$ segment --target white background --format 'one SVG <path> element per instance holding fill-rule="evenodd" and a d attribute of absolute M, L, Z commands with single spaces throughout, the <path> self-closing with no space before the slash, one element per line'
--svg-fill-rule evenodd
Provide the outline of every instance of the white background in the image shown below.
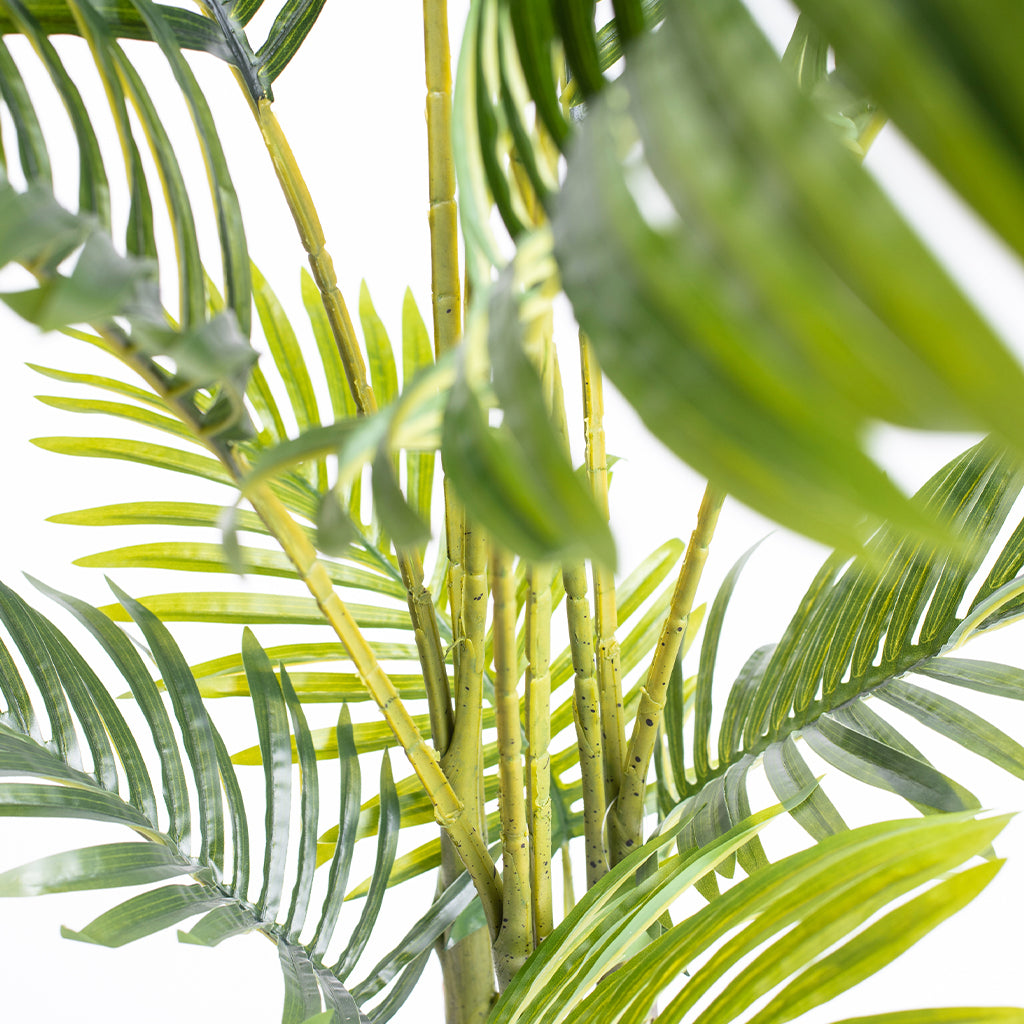
<path fill-rule="evenodd" d="M 334 2 L 327 6 L 298 60 L 278 81 L 276 108 L 320 210 L 343 292 L 354 312 L 360 279 L 366 278 L 385 324 L 398 336 L 403 289 L 410 285 L 429 324 L 429 275 L 420 5 L 372 5 Z M 233 940 L 213 952 L 176 943 L 174 929 L 117 952 L 60 940 L 59 925 L 80 928 L 132 890 L 5 902 L 0 910 L 0 980 L 7 1021 L 149 1022 L 243 1020 L 261 1024 L 278 1020 L 282 988 L 273 947 L 257 936 Z M 114 462 L 78 461 L 38 451 L 27 440 L 42 434 L 117 433 L 122 427 L 54 412 L 33 401 L 33 393 L 63 393 L 23 367 L 25 361 L 117 374 L 77 344 L 43 336 L 4 315 L 6 341 L 0 353 L 6 483 L 0 577 L 49 615 L 52 610 L 19 576 L 24 570 L 97 604 L 110 600 L 100 572 L 70 566 L 82 554 L 154 538 L 150 533 L 122 531 L 113 536 L 43 522 L 48 514 L 116 501 L 167 498 L 224 501 L 222 492 Z M 980 899 L 887 970 L 814 1017 L 817 1021 L 924 1004 L 1024 1004 L 1017 921 L 1024 895 L 1024 832 L 1013 822 L 998 847 L 1011 861 Z M 1018 270 L 886 130 L 868 160 L 1015 347 L 1022 350 L 1017 319 L 1022 288 Z M 703 485 L 640 428 L 633 414 L 609 394 L 608 451 L 621 456 L 611 497 L 623 568 L 628 569 L 669 535 L 688 538 Z M 297 287 L 302 254 L 245 102 L 223 67 L 203 57 L 195 62 L 225 138 L 247 221 L 253 255 L 301 331 L 304 320 Z M 725 683 L 755 647 L 777 638 L 823 554 L 814 546 L 776 530 L 749 563 L 726 622 L 720 670 Z M 125 838 L 110 827 L 0 819 L 0 869 L 61 849 Z M 951 774 L 975 790 L 986 806 L 1012 810 L 1024 804 L 1021 782 L 926 736 L 920 743 Z M 911 439 L 880 430 L 876 443 L 881 457 L 904 486 L 915 487 L 970 439 Z M 736 557 L 773 528 L 744 509 L 728 505 L 711 551 L 702 596 L 708 599 Z M 829 778 L 828 788 L 851 823 L 904 814 L 899 801 Z M 385 950 L 425 907 L 428 891 L 408 885 L 377 928 L 374 949 Z M 968 648 L 967 655 L 1022 663 L 1020 632 L 1012 629 Z M 398 1021 L 442 1021 L 434 967 L 420 995 L 399 1014 Z M 237 637 L 211 642 L 202 628 L 176 626 L 173 631 L 193 661 L 237 644 Z M 232 750 L 256 741 L 245 710 L 214 706 Z M 979 699 L 975 705 L 1018 739 L 1024 738 L 1024 718 L 1018 708 Z M 793 17 L 783 4 L 754 3 L 778 46 L 784 45 Z M 123 570 L 113 576 L 136 596 L 182 585 Z M 187 120 L 170 87 L 161 103 L 175 139 L 186 139 Z M 571 417 L 578 406 L 571 332 L 562 365 Z M 801 841 L 800 831 L 781 826 L 765 839 L 774 855 Z M 152 51 L 130 46 L 153 82 L 169 77 Z M 258 825 L 262 783 L 258 772 L 248 775 L 254 795 L 249 817 Z M 207 576 L 197 585 L 228 590 L 236 583 Z M 23 47 L 11 46 L 28 76 L 34 63 Z M 118 154 L 107 137 L 108 165 L 115 183 Z M 203 172 L 193 151 L 186 172 L 197 182 Z M 91 78 L 91 110 L 102 110 L 103 100 Z M 61 180 L 69 203 L 74 193 L 72 169 Z M 452 4 L 452 25 L 460 25 L 465 4 Z M 324 815 L 334 807 L 325 771 Z M 314 724 L 327 724 L 331 716 L 313 709 Z M 395 774 L 407 774 L 399 754 Z"/>

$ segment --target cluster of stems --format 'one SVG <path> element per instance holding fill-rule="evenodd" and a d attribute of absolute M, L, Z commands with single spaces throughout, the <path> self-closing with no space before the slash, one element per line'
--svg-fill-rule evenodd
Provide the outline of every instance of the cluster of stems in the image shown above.
<path fill-rule="evenodd" d="M 449 652 L 441 643 L 434 597 L 425 584 L 422 559 L 416 548 L 395 551 L 405 588 L 428 700 L 432 745 L 428 744 L 334 587 L 306 534 L 267 483 L 247 488 L 249 501 L 292 563 L 345 648 L 430 799 L 442 831 L 441 887 L 450 883 L 463 868 L 470 873 L 484 908 L 487 927 L 441 953 L 449 1021 L 482 1022 L 493 999 L 495 978 L 502 988 L 553 929 L 550 667 L 552 595 L 559 570 L 564 589 L 574 680 L 573 709 L 582 786 L 587 885 L 592 885 L 641 840 L 646 774 L 655 747 L 669 674 L 678 651 L 723 495 L 709 486 L 643 692 L 631 739 L 626 745 L 614 580 L 607 566 L 592 563 L 593 606 L 585 561 L 525 566 L 524 624 L 525 696 L 521 702 L 515 575 L 513 558 L 470 518 L 445 483 L 448 600 L 454 640 Z M 438 357 L 457 345 L 463 328 L 451 135 L 451 78 L 446 0 L 424 0 L 433 330 Z M 372 415 L 378 407 L 355 331 L 337 280 L 313 201 L 269 101 L 251 105 L 310 263 L 358 415 Z M 580 335 L 586 472 L 597 506 L 608 516 L 608 477 L 600 370 L 587 339 Z M 484 801 L 482 725 L 489 602 L 491 606 L 495 721 L 497 728 L 502 874 L 488 851 Z M 568 453 L 568 437 L 559 371 L 548 317 L 536 357 L 554 423 Z M 171 394 L 156 367 L 124 346 L 114 332 L 105 341 L 140 372 L 182 418 L 190 423 L 194 412 Z M 241 483 L 247 468 L 239 456 L 218 440 L 205 438 L 208 447 Z M 562 842 L 566 909 L 573 900 L 567 841 Z M 544 215 L 529 195 L 526 205 L 538 222 Z"/>

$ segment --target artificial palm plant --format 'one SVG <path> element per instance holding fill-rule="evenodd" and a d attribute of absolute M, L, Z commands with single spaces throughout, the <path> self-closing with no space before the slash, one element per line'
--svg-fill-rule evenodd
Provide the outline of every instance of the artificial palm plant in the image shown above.
<path fill-rule="evenodd" d="M 436 949 L 447 1021 L 792 1020 L 876 971 L 980 891 L 1001 864 L 992 845 L 1003 824 L 886 716 L 888 706 L 1021 778 L 1024 747 L 939 684 L 1021 699 L 1021 670 L 953 655 L 965 640 L 1015 619 L 1023 601 L 1024 530 L 1013 510 L 1022 485 L 1021 368 L 859 163 L 887 114 L 1018 254 L 1024 205 L 1018 63 L 1005 41 L 1024 25 L 1014 4 L 806 3 L 781 62 L 739 0 L 595 3 L 485 0 L 469 5 L 453 97 L 445 3 L 424 2 L 431 290 L 430 329 L 407 294 L 394 344 L 364 284 L 353 324 L 304 175 L 273 109 L 273 87 L 317 24 L 323 0 L 201 2 L 189 8 L 143 0 L 2 0 L 0 30 L 26 37 L 66 108 L 79 160 L 77 209 L 57 203 L 46 129 L 14 58 L 0 45 L 0 91 L 7 111 L 0 256 L 35 275 L 33 287 L 3 297 L 19 316 L 116 356 L 132 380 L 55 365 L 39 372 L 76 390 L 44 401 L 130 426 L 129 436 L 38 438 L 40 448 L 155 467 L 216 484 L 214 501 L 135 501 L 64 512 L 77 525 L 175 527 L 178 538 L 112 548 L 80 560 L 97 568 L 245 574 L 246 589 L 180 588 L 96 607 L 37 583 L 100 644 L 95 656 L 10 588 L 0 592 L 0 614 L 12 643 L 0 649 L 3 814 L 94 819 L 131 828 L 134 839 L 59 853 L 0 875 L 5 895 L 155 883 L 69 936 L 114 947 L 202 914 L 181 938 L 204 945 L 256 930 L 278 946 L 285 984 L 284 1020 L 385 1021 L 400 1011 Z M 730 687 L 713 678 L 741 559 L 705 610 L 700 579 L 727 492 L 809 536 L 836 545 L 777 643 L 754 651 Z M 609 527 L 610 466 L 603 426 L 602 369 L 660 438 L 709 479 L 688 546 L 671 539 L 623 574 Z M 228 152 L 187 53 L 204 50 L 234 72 L 307 255 L 301 328 L 251 261 Z M 906 499 L 864 449 L 865 425 L 876 421 L 987 434 Z M 195 193 L 139 64 L 160 53 L 193 117 L 210 187 L 220 272 L 206 271 Z M 855 780 L 897 794 L 920 815 L 851 830 L 811 765 L 815 757 Z M 437 887 L 397 946 L 371 967 L 359 963 L 372 930 L 408 880 L 432 871 Z M 109 167 L 69 60 L 88 48 L 125 158 L 121 172 Z M 553 310 L 563 288 L 578 321 L 583 422 L 567 416 Z M 249 699 L 259 743 L 231 752 L 214 725 L 213 698 Z M 759 834 L 788 813 L 814 841 L 804 852 L 770 862 Z M 221 624 L 212 655 L 190 665 L 172 635 L 175 622 Z M 993 1007 L 880 1014 L 872 1020 L 1016 1020 L 1023 1011 Z M 361 797 L 360 759 L 389 747 L 412 768 L 395 782 L 385 755 L 377 793 Z M 262 764 L 264 827 L 254 831 L 236 765 Z M 761 771 L 780 802 L 753 811 L 748 786 Z M 363 901 L 344 943 L 333 938 L 345 896 Z M 365 883 L 348 878 L 360 842 L 376 851 Z M 315 730 L 306 719 L 316 703 L 339 708 L 337 724 Z M 337 816 L 319 798 L 329 771 L 342 782 Z M 440 828 L 398 856 L 398 839 L 431 822 Z M 381 715 L 351 724 L 348 708 L 370 699 Z M 113 697 L 128 690 L 145 742 Z M 702 630 L 695 675 L 683 658 Z M 324 866 L 324 899 L 314 898 L 315 867 Z M 676 903 L 691 888 L 707 905 Z"/>

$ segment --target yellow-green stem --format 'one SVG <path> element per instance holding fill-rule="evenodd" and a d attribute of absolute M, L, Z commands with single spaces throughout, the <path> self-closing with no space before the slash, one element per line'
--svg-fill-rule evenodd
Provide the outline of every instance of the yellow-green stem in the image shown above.
<path fill-rule="evenodd" d="M 641 844 L 646 777 L 655 743 L 671 672 L 683 641 L 689 616 L 725 495 L 724 491 L 708 482 L 698 513 L 698 521 L 687 548 L 674 591 L 670 608 L 641 694 L 633 731 L 626 753 L 622 788 L 608 815 L 609 846 L 613 863 L 617 863 Z"/>
<path fill-rule="evenodd" d="M 573 718 L 576 727 L 584 806 L 584 832 L 588 888 L 597 882 L 608 869 L 603 837 L 603 824 L 607 808 L 604 779 L 604 765 L 600 703 L 596 674 L 593 630 L 589 608 L 586 564 L 580 560 L 563 565 L 562 577 L 566 593 L 566 608 L 571 656 L 574 672 Z M 556 351 L 548 335 L 543 356 L 542 377 L 551 405 L 552 421 L 568 457 L 569 441 L 560 370 Z"/>
<path fill-rule="evenodd" d="M 340 290 L 317 211 L 286 137 L 268 101 L 260 100 L 255 111 L 260 129 L 303 245 L 342 361 L 349 387 L 359 413 L 366 415 L 377 411 L 376 398 L 367 378 L 366 368 L 345 300 Z M 422 563 L 418 551 L 398 550 L 398 561 L 407 592 L 407 599 L 423 670 L 431 721 L 433 741 L 439 751 L 445 750 L 453 727 L 447 672 L 444 667 L 443 650 L 432 599 L 425 587 Z"/>
<path fill-rule="evenodd" d="M 529 840 L 524 790 L 519 696 L 517 691 L 518 667 L 516 636 L 516 605 L 511 555 L 496 544 L 491 544 L 490 575 L 493 604 L 493 621 L 495 713 L 499 753 L 499 797 L 503 858 L 503 912 L 501 929 L 494 945 L 494 959 L 499 988 L 504 988 L 525 962 L 533 949 L 533 931 L 531 910 Z"/>
<path fill-rule="evenodd" d="M 443 772 L 436 756 L 427 744 L 390 680 L 383 670 L 348 610 L 335 591 L 324 566 L 318 561 L 311 543 L 270 488 L 259 484 L 249 495 L 250 503 L 294 565 L 326 618 L 345 647 L 360 676 L 408 758 L 434 808 L 435 818 L 448 835 L 460 859 L 469 872 L 480 895 L 492 930 L 497 927 L 500 915 L 501 885 L 495 866 L 487 850 L 486 837 L 481 834 L 478 817 L 465 807 Z"/>
<path fill-rule="evenodd" d="M 357 407 L 363 413 L 376 409 L 376 401 L 367 378 L 365 365 L 348 309 L 338 284 L 332 260 L 326 248 L 326 241 L 316 208 L 286 137 L 267 99 L 260 99 L 256 109 L 257 120 L 276 173 L 296 225 L 303 247 L 307 254 L 314 280 L 317 284 Z"/>
<path fill-rule="evenodd" d="M 452 87 L 447 8 L 446 0 L 424 0 L 423 7 L 425 64 L 427 93 L 426 112 L 428 142 L 429 216 L 431 243 L 432 301 L 435 348 L 438 355 L 454 347 L 461 334 L 461 306 L 455 178 L 451 131 Z"/>
<path fill-rule="evenodd" d="M 619 646 L 615 636 L 617 616 L 614 576 L 605 565 L 593 561 L 592 568 L 594 584 L 594 631 L 597 660 L 597 676 L 603 736 L 603 758 L 605 781 L 605 798 L 609 805 L 615 800 L 621 784 L 625 739 Z M 585 463 L 589 482 L 597 504 L 605 516 L 609 517 L 608 474 L 603 416 L 604 412 L 602 374 L 591 345 L 581 330 L 580 345 L 585 443 Z"/>
<path fill-rule="evenodd" d="M 435 351 L 439 355 L 455 347 L 462 333 L 462 308 L 458 252 L 458 231 L 451 133 L 451 73 L 446 0 L 424 0 L 423 10 L 429 189 L 429 218 L 431 253 L 432 315 Z M 492 984 L 490 952 L 486 936 L 475 935 L 441 957 L 446 989 L 470 989 L 475 995 L 469 1008 L 446 1007 L 448 1024 L 472 1024 Z M 464 516 L 446 481 L 444 490 L 446 533 L 449 562 L 449 603 L 453 626 L 453 662 L 457 691 L 461 692 L 467 658 L 462 620 Z M 460 756 L 445 761 L 446 770 Z M 464 748 L 469 741 L 465 739 L 459 741 Z M 484 813 L 481 796 L 479 814 Z M 482 658 L 482 646 L 475 655 Z M 479 750 L 479 735 L 475 742 Z"/>
<path fill-rule="evenodd" d="M 435 819 L 445 831 L 475 885 L 491 927 L 496 930 L 501 918 L 502 883 L 476 820 L 464 813 L 464 808 L 393 685 L 334 587 L 310 540 L 268 484 L 256 484 L 246 493 L 251 505 L 296 570 L 346 650 L 359 675 L 403 749 L 434 808 Z M 166 376 L 148 358 L 134 351 L 115 330 L 104 330 L 100 332 L 106 348 L 137 372 L 228 470 L 239 485 L 246 474 L 246 464 L 222 442 L 203 433 L 186 399 L 169 391 Z"/>
<path fill-rule="evenodd" d="M 525 614 L 526 652 L 527 663 L 526 674 L 527 786 L 530 821 L 530 878 L 535 940 L 539 944 L 554 928 L 552 893 L 552 832 L 550 786 L 551 770 L 549 748 L 551 728 L 550 711 L 551 680 L 550 673 L 550 623 L 552 611 L 551 568 L 535 566 L 529 571 L 529 585 Z"/>
<path fill-rule="evenodd" d="M 487 608 L 487 541 L 482 530 L 467 526 L 463 536 L 465 573 L 463 577 L 461 612 L 457 620 L 461 625 L 461 633 L 456 633 L 455 642 L 460 647 L 459 668 L 455 681 L 455 722 L 452 740 L 442 759 L 444 771 L 454 790 L 466 808 L 466 813 L 479 829 L 483 827 L 482 713 L 486 614 Z M 492 927 L 492 938 L 497 935 L 497 929 Z"/>
<path fill-rule="evenodd" d="M 596 675 L 585 566 L 580 562 L 563 567 L 570 646 L 575 676 L 573 708 L 583 789 L 587 888 L 601 879 L 608 869 L 603 837 L 603 829 L 606 807 L 602 747 L 600 705 Z"/>

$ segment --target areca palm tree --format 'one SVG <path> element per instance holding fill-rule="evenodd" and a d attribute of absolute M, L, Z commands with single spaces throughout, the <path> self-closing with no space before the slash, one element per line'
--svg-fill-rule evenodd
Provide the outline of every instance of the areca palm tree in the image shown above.
<path fill-rule="evenodd" d="M 173 925 L 193 945 L 259 932 L 278 948 L 288 1021 L 388 1019 L 401 1011 L 435 950 L 444 972 L 447 1021 L 787 1020 L 809 1011 L 878 969 L 983 889 L 1000 866 L 997 818 L 920 739 L 934 733 L 1023 778 L 1024 747 L 957 697 L 965 689 L 1020 700 L 1022 671 L 960 656 L 961 644 L 1020 615 L 1020 366 L 863 169 L 861 157 L 888 115 L 1013 251 L 1020 252 L 1021 183 L 1014 5 L 806 3 L 781 62 L 739 0 L 613 3 L 600 22 L 593 3 L 471 3 L 452 94 L 446 5 L 424 3 L 431 306 L 423 317 L 410 293 L 390 312 L 336 274 L 311 191 L 272 102 L 318 29 L 323 2 L 3 1 L 0 30 L 26 37 L 66 108 L 79 167 L 72 207 L 46 142 L 52 127 L 6 49 L 0 51 L 0 92 L 9 114 L 0 253 L 36 281 L 4 299 L 20 317 L 114 356 L 131 375 L 48 364 L 52 408 L 113 418 L 113 436 L 50 436 L 35 443 L 53 453 L 120 460 L 166 473 L 160 498 L 69 508 L 61 521 L 119 532 L 115 545 L 79 561 L 95 569 L 219 573 L 218 590 L 178 580 L 147 596 L 113 582 L 113 602 L 95 606 L 38 581 L 33 597 L 0 591 L 4 815 L 99 820 L 118 832 L 111 842 L 55 853 L 0 875 L 0 893 L 19 895 L 135 884 L 151 886 L 67 936 L 114 947 Z M 727 494 L 834 547 L 775 645 L 754 649 L 731 685 L 715 670 L 745 555 L 704 603 L 701 575 Z M 665 443 L 709 480 L 687 544 L 669 539 L 635 566 L 618 567 L 611 529 L 602 370 Z M 308 260 L 296 315 L 251 262 L 236 169 L 214 113 L 231 78 L 196 80 L 197 52 L 230 66 Z M 867 452 L 864 433 L 874 423 L 985 433 L 907 500 Z M 163 107 L 139 71 L 159 56 L 193 118 L 212 198 L 182 171 Z M 818 765 L 896 795 L 916 814 L 851 830 Z M 554 307 L 563 288 L 577 319 L 582 419 L 567 416 Z M 99 106 L 75 84 L 87 48 L 124 156 L 116 170 L 97 141 Z M 217 731 L 218 697 L 252 704 L 256 728 L 234 751 Z M 932 1009 L 904 1017 L 881 1008 L 876 1020 L 1020 1020 L 1014 1008 Z M 808 833 L 807 850 L 771 860 L 761 839 L 787 814 Z M 364 954 L 390 899 L 410 927 L 381 959 Z M 224 626 L 200 661 L 181 653 L 179 622 Z M 410 915 L 402 887 L 431 872 L 435 895 Z M 360 784 L 364 759 L 386 748 L 376 790 Z M 327 125 L 363 99 L 342 92 L 320 116 Z M 180 474 L 202 481 L 209 498 L 181 501 Z M 262 798 L 243 792 L 245 764 L 261 766 Z M 365 882 L 350 867 L 364 846 L 374 851 Z M 178 530 L 140 544 L 128 526 Z M 759 777 L 775 795 L 758 804 Z"/>

